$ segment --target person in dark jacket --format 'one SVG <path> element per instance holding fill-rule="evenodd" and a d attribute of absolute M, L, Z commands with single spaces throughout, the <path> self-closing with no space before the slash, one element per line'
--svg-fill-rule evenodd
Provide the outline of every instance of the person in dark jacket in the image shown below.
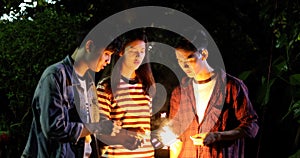
<path fill-rule="evenodd" d="M 220 68 L 214 68 L 209 65 L 206 59 L 208 58 L 208 51 L 206 48 L 198 49 L 187 39 L 181 39 L 175 47 L 176 57 L 180 66 L 187 76 L 183 78 L 181 83 L 172 93 L 170 104 L 170 113 L 169 118 L 171 121 L 171 129 L 173 126 L 173 132 L 178 135 L 177 141 L 171 145 L 171 157 L 194 158 L 240 158 L 244 157 L 245 137 L 255 138 L 259 128 L 257 121 L 258 117 L 254 109 L 248 96 L 248 90 L 243 81 L 226 73 Z"/>
<path fill-rule="evenodd" d="M 103 133 L 110 134 L 114 125 L 110 122 L 100 120 L 99 110 L 93 72 L 98 72 L 111 62 L 111 56 L 118 47 L 116 39 L 106 46 L 101 41 L 100 36 L 96 28 L 87 35 L 80 47 L 76 49 L 72 55 L 68 55 L 65 59 L 48 67 L 43 73 L 39 81 L 35 91 L 32 103 L 33 119 L 31 128 L 26 146 L 21 157 L 44 158 L 50 157 L 74 158 L 99 157 L 96 135 Z"/>

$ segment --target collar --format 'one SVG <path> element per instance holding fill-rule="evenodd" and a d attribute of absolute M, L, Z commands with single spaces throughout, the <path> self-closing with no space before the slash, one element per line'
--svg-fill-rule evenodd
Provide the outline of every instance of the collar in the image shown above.
<path fill-rule="evenodd" d="M 125 81 L 127 83 L 131 84 L 135 84 L 139 82 L 137 78 L 137 77 L 133 79 L 128 79 L 125 77 L 121 75 L 121 79 Z"/>
<path fill-rule="evenodd" d="M 226 73 L 223 69 L 219 68 L 214 68 L 215 75 L 214 78 L 216 77 L 218 81 L 219 79 L 221 83 L 224 84 L 226 83 Z M 194 79 L 190 78 L 186 76 L 182 78 L 181 83 L 181 87 L 184 88 L 188 87 L 190 84 L 191 86 Z"/>
<path fill-rule="evenodd" d="M 90 70 L 87 70 L 86 74 L 82 77 L 80 77 L 77 75 L 73 66 L 74 64 L 74 60 L 69 56 L 71 55 L 67 55 L 63 61 L 63 62 L 66 66 L 67 71 L 70 73 L 72 80 L 71 78 L 72 85 L 80 85 L 79 80 L 77 79 L 81 78 L 85 79 L 88 84 L 88 86 L 90 86 L 94 85 L 94 80 L 93 73 L 90 72 Z"/>
<path fill-rule="evenodd" d="M 208 78 L 204 80 L 199 80 L 201 81 L 192 80 L 195 82 L 193 83 L 200 84 L 204 84 L 209 82 L 215 78 L 216 77 L 216 73 L 214 72 L 213 71 L 213 75 Z"/>

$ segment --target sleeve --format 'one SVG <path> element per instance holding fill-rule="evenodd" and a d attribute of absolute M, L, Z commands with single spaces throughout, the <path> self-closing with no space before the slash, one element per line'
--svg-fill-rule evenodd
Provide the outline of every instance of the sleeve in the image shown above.
<path fill-rule="evenodd" d="M 64 142 L 75 142 L 78 140 L 83 129 L 83 124 L 78 122 L 69 122 L 69 115 L 68 111 L 69 111 L 67 104 L 64 100 L 62 92 L 66 90 L 61 83 L 63 79 L 53 74 L 50 74 L 44 78 L 40 83 L 39 97 L 38 100 L 40 107 L 40 114 L 39 119 L 41 123 L 41 127 L 44 134 L 47 138 L 53 139 Z"/>
<path fill-rule="evenodd" d="M 237 119 L 238 121 L 239 119 L 240 124 L 238 128 L 246 135 L 251 138 L 255 137 L 257 133 L 259 128 L 257 122 L 258 117 L 256 113 L 248 96 L 248 90 L 245 84 L 241 81 L 239 81 L 236 87 L 237 88 L 233 88 L 234 102 L 235 115 Z"/>
<path fill-rule="evenodd" d="M 181 117 L 179 112 L 180 102 L 180 88 L 178 87 L 174 89 L 171 95 L 170 102 L 170 108 L 169 119 L 171 123 L 171 128 L 172 126 L 173 131 L 176 135 L 180 135 L 181 128 L 180 117 Z"/>
<path fill-rule="evenodd" d="M 106 86 L 102 84 L 98 83 L 97 88 L 97 94 L 99 106 L 100 112 L 100 118 L 103 119 L 109 120 L 111 119 L 110 112 L 111 114 L 112 104 L 112 95 L 108 94 L 106 90 L 107 86 Z"/>

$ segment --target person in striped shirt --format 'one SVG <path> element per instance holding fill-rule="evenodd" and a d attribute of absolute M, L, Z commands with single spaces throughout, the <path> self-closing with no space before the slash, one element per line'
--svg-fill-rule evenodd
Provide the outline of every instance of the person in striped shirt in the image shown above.
<path fill-rule="evenodd" d="M 119 133 L 115 133 L 111 135 L 102 135 L 100 139 L 106 146 L 102 153 L 102 157 L 132 157 L 139 158 L 154 157 L 154 149 L 150 141 L 150 123 L 152 112 L 152 99 L 155 93 L 155 83 L 149 62 L 146 46 L 146 42 L 147 42 L 145 34 L 142 29 L 137 29 L 128 32 L 122 35 L 123 45 L 119 53 L 119 57 L 112 71 L 111 77 L 106 78 L 98 82 L 97 88 L 98 100 L 100 108 L 101 119 L 109 119 L 119 123 L 121 129 Z"/>

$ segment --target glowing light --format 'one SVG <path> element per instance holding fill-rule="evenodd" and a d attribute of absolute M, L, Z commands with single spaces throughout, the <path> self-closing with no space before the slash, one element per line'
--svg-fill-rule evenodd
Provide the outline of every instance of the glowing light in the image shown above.
<path fill-rule="evenodd" d="M 160 134 L 161 140 L 162 141 L 164 145 L 169 146 L 174 143 L 177 139 L 178 136 L 167 126 L 166 126 L 162 128 L 164 129 L 163 130 Z"/>
<path fill-rule="evenodd" d="M 167 116 L 166 112 L 164 112 L 160 114 L 161 119 L 162 118 L 166 118 Z"/>

